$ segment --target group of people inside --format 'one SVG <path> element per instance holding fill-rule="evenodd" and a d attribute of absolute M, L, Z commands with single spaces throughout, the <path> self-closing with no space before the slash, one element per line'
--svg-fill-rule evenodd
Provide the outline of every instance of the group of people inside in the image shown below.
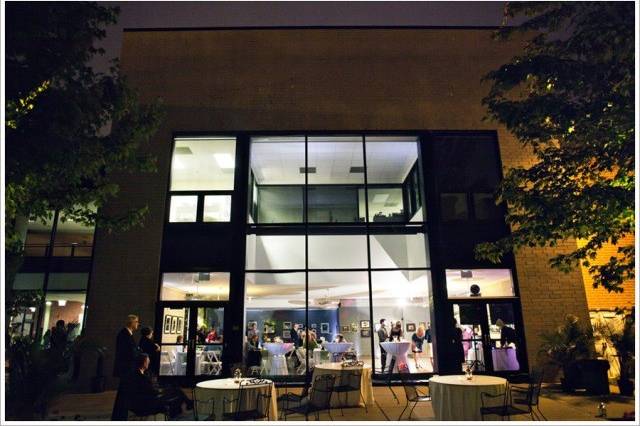
<path fill-rule="evenodd" d="M 120 379 L 118 390 L 112 414 L 112 420 L 127 420 L 129 410 L 141 416 L 159 413 L 165 413 L 171 417 L 174 417 L 182 412 L 184 403 L 187 409 L 193 408 L 193 403 L 180 388 L 174 386 L 160 387 L 157 382 L 160 360 L 160 346 L 153 340 L 153 330 L 149 327 L 142 327 L 140 331 L 141 336 L 138 342 L 135 341 L 134 334 L 139 328 L 139 318 L 135 315 L 129 315 L 125 325 L 118 333 L 116 340 L 114 371 L 113 375 Z"/>
<path fill-rule="evenodd" d="M 428 357 L 433 366 L 433 358 L 431 346 L 432 343 L 431 330 L 429 326 L 425 327 L 420 325 L 411 336 L 411 349 L 417 368 L 423 367 L 419 361 L 419 357 Z M 401 321 L 396 321 L 390 328 L 386 319 L 382 318 L 380 322 L 377 332 L 379 343 L 397 341 L 402 341 L 404 338 L 404 333 Z M 383 346 L 380 344 L 381 362 L 381 375 L 388 371 L 393 371 L 395 360 L 392 356 L 387 371 L 387 353 Z"/>

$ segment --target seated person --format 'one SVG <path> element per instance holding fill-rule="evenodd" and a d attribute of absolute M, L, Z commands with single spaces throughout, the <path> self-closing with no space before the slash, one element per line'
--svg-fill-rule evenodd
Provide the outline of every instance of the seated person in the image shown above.
<path fill-rule="evenodd" d="M 257 334 L 253 334 L 249 339 L 246 344 L 246 363 L 247 367 L 256 366 L 261 366 L 262 355 L 260 346 L 259 337 Z"/>
<path fill-rule="evenodd" d="M 334 339 L 333 342 L 336 343 L 348 343 L 342 334 L 337 334 Z"/>
<path fill-rule="evenodd" d="M 167 412 L 167 408 L 170 417 L 174 417 L 182 412 L 182 404 L 186 403 L 188 409 L 192 409 L 193 403 L 178 387 L 160 388 L 156 387 L 148 370 L 150 363 L 149 357 L 146 353 L 141 353 L 136 356 L 134 365 L 135 369 L 127 376 L 123 379 L 122 390 L 127 409 L 132 411 L 136 414 L 141 416 Z"/>
<path fill-rule="evenodd" d="M 208 343 L 214 343 L 218 341 L 218 336 L 217 331 L 215 328 L 211 328 L 205 339 L 205 342 Z"/>
<path fill-rule="evenodd" d="M 302 344 L 305 349 L 313 351 L 313 349 L 317 348 L 319 346 L 316 340 L 316 334 L 312 331 L 308 331 L 310 332 L 303 332 L 302 335 Z"/>

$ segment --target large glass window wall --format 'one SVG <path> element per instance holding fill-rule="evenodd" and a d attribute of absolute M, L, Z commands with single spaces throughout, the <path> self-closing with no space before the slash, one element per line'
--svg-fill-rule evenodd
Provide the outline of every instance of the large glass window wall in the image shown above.
<path fill-rule="evenodd" d="M 407 349 L 407 361 L 413 374 L 433 372 L 433 349 L 431 345 L 431 279 L 428 246 L 422 210 L 422 182 L 416 137 L 333 136 L 285 136 L 255 137 L 251 139 L 248 231 L 246 245 L 244 360 L 250 373 L 273 377 L 305 375 L 313 366 L 355 357 L 373 368 L 377 375 L 398 370 L 390 361 L 398 349 Z"/>

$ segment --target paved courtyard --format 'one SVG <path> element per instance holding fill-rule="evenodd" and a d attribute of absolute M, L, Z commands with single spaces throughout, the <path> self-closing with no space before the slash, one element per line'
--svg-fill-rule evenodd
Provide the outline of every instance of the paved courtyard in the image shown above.
<path fill-rule="evenodd" d="M 605 419 L 596 417 L 599 403 L 604 400 L 607 404 L 607 412 L 609 420 L 618 420 L 627 412 L 634 410 L 634 398 L 618 396 L 616 388 L 612 387 L 612 391 L 616 392 L 604 398 L 577 394 L 571 395 L 564 394 L 555 385 L 546 385 L 542 392 L 540 406 L 542 412 L 549 421 L 571 420 L 576 421 L 596 421 Z M 52 403 L 49 412 L 49 420 L 109 420 L 115 396 L 115 391 L 108 391 L 100 394 L 68 394 L 62 396 Z M 338 409 L 331 410 L 334 421 L 382 421 L 387 420 L 386 416 L 393 421 L 397 420 L 405 404 L 404 393 L 402 387 L 394 387 L 394 391 L 400 400 L 399 404 L 395 401 L 388 387 L 374 387 L 374 394 L 377 406 L 368 407 L 368 412 L 363 408 L 345 408 L 343 417 Z M 434 420 L 434 415 L 430 404 L 420 404 L 413 413 L 412 420 Z M 524 421 L 531 420 L 528 416 L 517 416 L 510 419 Z M 301 421 L 301 416 L 288 416 L 289 421 Z M 185 420 L 191 420 L 189 411 L 181 418 Z M 330 420 L 324 411 L 321 416 L 321 420 Z M 186 393 L 190 396 L 190 390 L 185 389 Z M 283 392 L 283 388 L 278 391 Z"/>

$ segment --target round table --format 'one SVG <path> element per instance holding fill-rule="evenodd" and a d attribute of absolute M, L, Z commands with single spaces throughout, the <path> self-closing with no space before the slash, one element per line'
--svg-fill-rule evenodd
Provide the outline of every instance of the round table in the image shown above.
<path fill-rule="evenodd" d="M 222 416 L 224 408 L 223 403 L 224 399 L 230 400 L 237 399 L 239 395 L 240 384 L 235 382 L 235 378 L 226 378 L 222 379 L 208 380 L 196 384 L 195 393 L 195 397 L 198 402 L 198 413 L 199 417 L 206 418 L 210 412 L 209 400 L 213 398 L 215 420 L 222 420 Z M 243 397 L 245 403 L 249 400 L 249 406 L 255 406 L 259 392 L 261 394 L 271 392 L 271 399 L 268 416 L 270 420 L 274 421 L 278 419 L 277 402 L 277 392 L 274 384 L 271 380 L 267 380 L 262 384 L 248 384 L 244 385 L 247 393 Z M 246 383 L 247 377 L 242 380 Z M 240 407 L 242 409 L 247 407 Z"/>
<path fill-rule="evenodd" d="M 313 372 L 313 381 L 316 376 L 329 374 L 335 377 L 335 381 L 334 386 L 339 386 L 343 372 L 351 370 L 362 370 L 361 383 L 361 393 L 357 391 L 349 392 L 345 394 L 333 394 L 331 398 L 331 407 L 352 407 L 361 405 L 361 399 L 368 406 L 374 404 L 374 398 L 372 382 L 372 371 L 371 366 L 366 364 L 361 367 L 357 366 L 343 367 L 341 362 L 333 362 L 319 365 L 316 366 Z"/>
<path fill-rule="evenodd" d="M 344 343 L 331 342 L 327 342 L 323 344 L 323 345 L 326 350 L 331 353 L 331 357 L 332 361 L 339 361 L 338 356 L 348 351 L 353 345 L 353 343 L 343 342 Z"/>
<path fill-rule="evenodd" d="M 519 363 L 517 359 L 516 353 L 516 349 L 509 347 L 503 348 L 492 348 L 492 355 L 493 367 L 495 371 L 516 371 L 520 369 Z"/>
<path fill-rule="evenodd" d="M 472 380 L 467 380 L 464 375 L 449 375 L 445 376 L 433 376 L 429 381 L 429 387 L 436 421 L 482 421 L 480 410 L 482 406 L 481 393 L 485 392 L 494 395 L 504 393 L 506 389 L 506 379 L 492 376 L 474 375 Z M 503 397 L 498 398 L 484 398 L 488 406 L 502 405 Z"/>
<path fill-rule="evenodd" d="M 393 356 L 396 360 L 393 370 L 393 372 L 398 372 L 398 364 L 406 364 L 410 372 L 415 372 L 415 366 L 408 363 L 407 354 L 411 346 L 411 342 L 405 341 L 398 342 L 381 342 L 380 345 L 387 353 L 392 355 L 387 357 L 387 364 L 389 365 Z"/>
<path fill-rule="evenodd" d="M 270 375 L 288 375 L 288 371 L 286 359 L 285 354 L 291 351 L 294 347 L 294 343 L 264 343 L 263 346 L 271 355 Z"/>

